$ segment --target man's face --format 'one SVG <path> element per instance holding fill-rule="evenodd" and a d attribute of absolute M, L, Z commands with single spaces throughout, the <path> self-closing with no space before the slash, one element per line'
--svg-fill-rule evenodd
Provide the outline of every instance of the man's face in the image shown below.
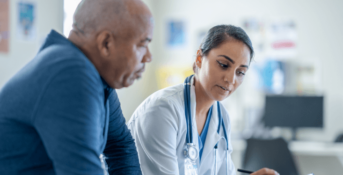
<path fill-rule="evenodd" d="M 140 29 L 129 29 L 125 32 L 127 36 L 133 36 L 131 37 L 121 37 L 117 38 L 113 47 L 110 47 L 112 57 L 110 62 L 108 66 L 111 66 L 112 71 L 109 71 L 112 81 L 108 84 L 112 87 L 117 89 L 129 86 L 133 84 L 135 80 L 140 78 L 145 69 L 145 63 L 152 62 L 152 56 L 148 47 L 148 44 L 151 42 L 153 33 L 153 27 L 152 22 L 142 25 L 136 26 Z"/>

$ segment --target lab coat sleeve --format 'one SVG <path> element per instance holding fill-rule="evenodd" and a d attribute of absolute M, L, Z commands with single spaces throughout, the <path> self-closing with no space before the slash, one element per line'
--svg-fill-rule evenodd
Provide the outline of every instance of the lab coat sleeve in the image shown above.
<path fill-rule="evenodd" d="M 114 174 L 119 175 L 140 175 L 141 173 L 138 157 L 135 144 L 130 132 L 127 127 L 125 123 L 125 119 L 123 116 L 119 100 L 117 94 L 115 90 L 113 90 L 109 97 L 110 114 L 109 119 L 109 125 L 107 143 L 104 152 L 108 166 L 108 171 L 110 175 Z"/>
<path fill-rule="evenodd" d="M 179 170 L 177 156 L 176 151 L 177 147 L 177 143 L 178 119 L 175 106 L 167 100 L 165 99 L 156 101 L 153 106 L 148 106 L 150 107 L 143 106 L 144 112 L 138 110 L 135 115 L 142 115 L 135 121 L 131 127 L 135 127 L 136 132 L 134 132 L 140 160 L 142 170 L 143 174 L 148 175 L 179 175 Z"/>

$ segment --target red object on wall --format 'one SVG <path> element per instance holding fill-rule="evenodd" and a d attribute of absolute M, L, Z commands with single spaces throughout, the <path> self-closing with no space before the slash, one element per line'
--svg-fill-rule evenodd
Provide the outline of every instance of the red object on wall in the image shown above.
<path fill-rule="evenodd" d="M 276 42 L 272 44 L 274 45 L 272 45 L 274 49 L 290 48 L 291 48 L 295 47 L 295 43 L 290 41 L 283 41 L 281 42 Z"/>
<path fill-rule="evenodd" d="M 9 0 L 0 0 L 0 52 L 4 53 L 8 53 L 9 49 Z"/>

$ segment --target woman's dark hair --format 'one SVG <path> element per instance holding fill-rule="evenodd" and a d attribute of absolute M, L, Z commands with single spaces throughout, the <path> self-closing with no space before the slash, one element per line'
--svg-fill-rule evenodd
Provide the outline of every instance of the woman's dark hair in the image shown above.
<path fill-rule="evenodd" d="M 212 49 L 217 47 L 224 42 L 231 38 L 233 38 L 242 42 L 247 45 L 250 51 L 250 60 L 253 58 L 254 52 L 251 41 L 249 37 L 242 28 L 231 25 L 218 25 L 213 27 L 209 30 L 200 47 L 202 54 L 206 56 L 209 52 Z"/>

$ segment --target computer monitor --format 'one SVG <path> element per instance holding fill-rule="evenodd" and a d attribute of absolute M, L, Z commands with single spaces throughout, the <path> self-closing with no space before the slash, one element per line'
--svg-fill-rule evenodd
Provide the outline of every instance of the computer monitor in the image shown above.
<path fill-rule="evenodd" d="M 264 111 L 263 119 L 265 126 L 274 127 L 276 126 L 281 127 L 287 127 L 291 128 L 296 129 L 300 127 L 314 127 L 323 128 L 323 96 L 266 96 L 266 101 Z"/>

